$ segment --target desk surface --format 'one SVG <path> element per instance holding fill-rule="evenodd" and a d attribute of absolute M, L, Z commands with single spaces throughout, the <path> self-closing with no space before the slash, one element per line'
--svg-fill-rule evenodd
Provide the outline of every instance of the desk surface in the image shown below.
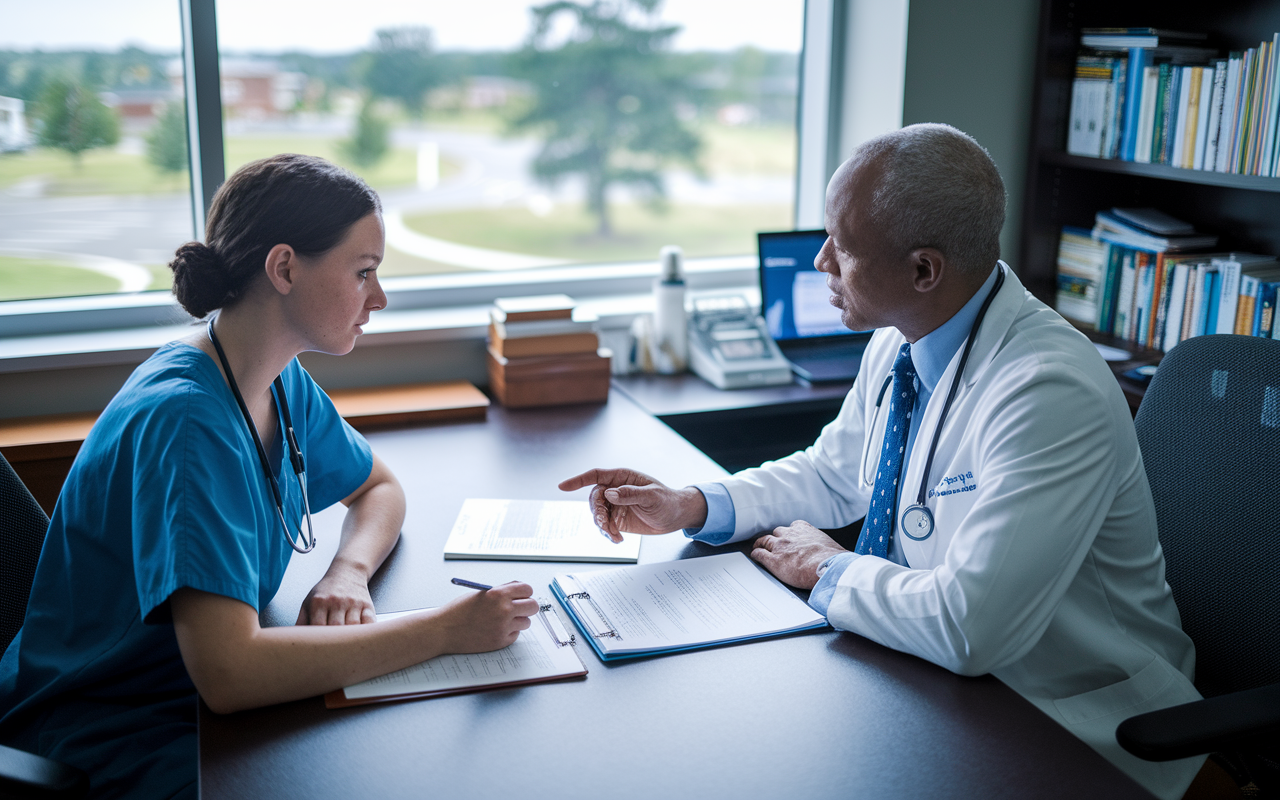
<path fill-rule="evenodd" d="M 345 798 L 350 797 L 718 798 L 833 797 L 1134 798 L 1148 795 L 1108 763 L 994 678 L 962 678 L 849 633 L 823 632 L 702 651 L 604 665 L 587 646 L 578 649 L 590 673 L 587 679 L 421 701 L 329 711 L 318 698 L 227 716 L 200 712 L 201 797 Z M 722 470 L 655 419 L 616 393 L 607 405 L 523 411 L 491 408 L 489 421 L 370 434 L 369 441 L 405 484 L 410 502 L 402 540 L 374 581 L 373 597 L 382 612 L 438 605 L 463 591 L 447 584 L 452 575 L 488 582 L 525 579 L 546 597 L 548 581 L 565 565 L 512 562 L 443 562 L 441 548 L 464 497 L 557 498 L 556 481 L 588 467 L 628 464 L 678 484 L 722 476 Z M 318 551 L 293 560 L 278 596 L 262 615 L 268 624 L 290 624 L 308 587 L 323 573 L 336 545 L 341 506 L 317 515 Z M 646 562 L 710 554 L 713 549 L 677 536 L 647 538 L 640 557 Z"/>
<path fill-rule="evenodd" d="M 639 374 L 613 378 L 612 385 L 643 409 L 656 416 L 765 408 L 784 405 L 795 407 L 807 404 L 834 404 L 837 408 L 851 387 L 853 381 L 807 385 L 794 381 L 788 385 L 726 390 L 719 389 L 691 372 L 678 375 L 659 375 Z"/>

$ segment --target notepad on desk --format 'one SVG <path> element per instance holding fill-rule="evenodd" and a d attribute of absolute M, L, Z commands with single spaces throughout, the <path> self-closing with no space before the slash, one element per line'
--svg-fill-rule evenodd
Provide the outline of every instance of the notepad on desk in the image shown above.
<path fill-rule="evenodd" d="M 603 535 L 594 524 L 589 504 L 582 501 L 554 501 L 479 499 L 466 499 L 445 545 L 444 554 L 445 559 L 476 559 L 634 563 L 639 559 L 641 536 L 637 534 L 623 534 L 624 542 L 616 544 Z"/>
<path fill-rule="evenodd" d="M 741 552 L 733 552 L 714 556 L 557 575 L 550 586 L 586 639 L 603 661 L 677 652 L 825 628 L 826 620 Z"/>
<path fill-rule="evenodd" d="M 530 628 L 521 632 L 515 643 L 503 649 L 486 653 L 445 655 L 326 694 L 326 708 L 339 708 L 390 701 L 443 696 L 585 676 L 588 672 L 575 650 L 576 638 L 565 629 L 551 605 L 547 602 L 533 619 Z M 403 611 L 377 615 L 379 622 L 417 612 Z"/>

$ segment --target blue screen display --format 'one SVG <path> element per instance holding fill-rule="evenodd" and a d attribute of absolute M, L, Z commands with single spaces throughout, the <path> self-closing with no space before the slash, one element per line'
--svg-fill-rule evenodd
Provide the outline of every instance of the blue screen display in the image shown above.
<path fill-rule="evenodd" d="M 826 284 L 826 275 L 814 269 L 814 260 L 828 237 L 824 230 L 775 233 L 758 234 L 761 279 L 762 312 L 771 336 L 778 341 L 821 337 L 852 333 L 841 323 L 841 311 L 829 303 L 831 293 Z"/>

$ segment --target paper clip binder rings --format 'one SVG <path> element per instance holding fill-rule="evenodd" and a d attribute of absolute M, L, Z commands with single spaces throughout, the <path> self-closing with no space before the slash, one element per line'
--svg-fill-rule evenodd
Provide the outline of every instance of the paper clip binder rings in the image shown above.
<path fill-rule="evenodd" d="M 611 638 L 617 641 L 622 641 L 623 637 L 617 632 L 617 628 L 609 621 L 607 616 L 596 601 L 579 585 L 577 592 L 567 592 L 568 586 L 563 586 L 566 604 L 572 605 L 576 617 L 582 624 L 584 632 L 588 633 L 594 638 Z M 572 575 L 564 577 L 572 580 Z"/>
<path fill-rule="evenodd" d="M 557 648 L 576 645 L 576 636 L 566 631 L 551 603 L 541 603 L 538 615 L 552 640 L 556 644 Z"/>

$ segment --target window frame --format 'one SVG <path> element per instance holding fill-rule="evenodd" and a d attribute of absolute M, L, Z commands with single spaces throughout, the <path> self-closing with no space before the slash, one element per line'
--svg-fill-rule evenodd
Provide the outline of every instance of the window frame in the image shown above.
<path fill-rule="evenodd" d="M 468 273 L 396 277 L 383 280 L 391 311 L 425 311 L 488 304 L 498 297 L 523 294 L 565 293 L 581 300 L 648 293 L 659 268 L 655 261 L 561 267 L 498 273 Z M 846 0 L 805 0 L 798 103 L 795 221 L 797 227 L 814 226 L 813 208 L 820 210 L 826 182 L 834 168 L 832 147 L 838 142 L 840 80 L 835 67 L 841 63 Z M 224 146 L 216 20 L 216 0 L 180 0 L 194 238 L 203 240 L 205 214 L 217 188 L 225 179 Z M 0 302 L 0 338 L 86 334 L 103 331 L 168 326 L 192 321 L 169 292 L 150 291 L 139 293 L 8 301 Z M 752 288 L 758 280 L 754 254 L 686 260 L 690 289 Z"/>

